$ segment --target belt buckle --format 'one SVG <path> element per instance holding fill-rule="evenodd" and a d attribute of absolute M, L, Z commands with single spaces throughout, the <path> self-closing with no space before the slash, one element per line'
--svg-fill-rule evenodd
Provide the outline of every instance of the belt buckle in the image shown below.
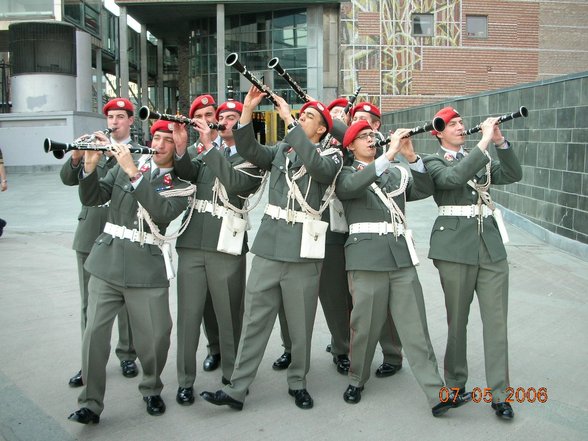
<path fill-rule="evenodd" d="M 295 223 L 295 218 L 296 213 L 292 210 L 288 209 L 287 211 L 286 209 L 286 221 L 289 223 Z"/>

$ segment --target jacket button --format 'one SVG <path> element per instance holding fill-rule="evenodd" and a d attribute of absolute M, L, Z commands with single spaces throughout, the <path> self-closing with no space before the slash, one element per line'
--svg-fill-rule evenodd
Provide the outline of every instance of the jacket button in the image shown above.
<path fill-rule="evenodd" d="M 441 226 L 440 229 L 442 232 L 444 230 L 444 226 Z"/>
<path fill-rule="evenodd" d="M 354 241 L 357 241 L 357 238 L 355 236 Z"/>
<path fill-rule="evenodd" d="M 136 220 L 132 223 L 135 225 L 139 224 L 138 223 Z"/>
<path fill-rule="evenodd" d="M 283 166 L 279 166 L 279 169 L 282 170 L 285 168 Z"/>
<path fill-rule="evenodd" d="M 475 195 L 477 193 L 474 191 L 472 191 L 472 195 Z"/>

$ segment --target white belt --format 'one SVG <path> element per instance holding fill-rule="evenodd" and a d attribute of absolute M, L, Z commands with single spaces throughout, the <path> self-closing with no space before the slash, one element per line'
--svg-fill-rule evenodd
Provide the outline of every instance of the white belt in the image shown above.
<path fill-rule="evenodd" d="M 394 228 L 395 226 L 397 235 L 404 235 L 413 266 L 419 265 L 419 261 L 413 239 L 412 234 L 412 230 L 408 229 L 405 229 L 404 225 L 399 223 L 373 222 L 364 222 L 360 223 L 356 223 L 349 225 L 349 234 L 370 233 L 376 233 L 380 235 L 390 234 L 394 234 Z"/>
<path fill-rule="evenodd" d="M 480 206 L 476 205 L 448 205 L 444 206 L 439 206 L 438 211 L 438 216 L 464 216 L 469 218 L 474 217 L 480 215 Z M 491 209 L 485 205 L 481 205 L 481 215 L 484 217 L 491 216 L 493 213 Z"/>
<path fill-rule="evenodd" d="M 220 217 L 224 217 L 228 215 L 237 217 L 242 218 L 242 214 L 233 211 L 226 207 L 215 204 L 210 201 L 197 199 L 195 202 L 195 210 L 201 213 L 206 212 L 210 213 L 214 216 Z"/>
<path fill-rule="evenodd" d="M 175 270 L 172 263 L 172 256 L 171 247 L 169 243 L 161 239 L 157 238 L 151 233 L 140 232 L 135 229 L 129 229 L 123 226 L 117 225 L 107 222 L 104 228 L 104 232 L 114 237 L 122 239 L 126 239 L 132 242 L 137 242 L 144 244 L 156 245 L 161 249 L 165 265 L 167 277 L 169 281 L 175 277 Z"/>
<path fill-rule="evenodd" d="M 164 243 L 164 241 L 155 237 L 152 233 L 140 232 L 135 229 L 129 229 L 123 226 L 116 225 L 111 223 L 107 222 L 104 228 L 104 232 L 114 237 L 122 239 L 126 239 L 132 242 L 146 243 L 147 244 L 160 246 L 161 247 Z"/>
<path fill-rule="evenodd" d="M 354 223 L 349 226 L 349 234 L 370 233 L 376 233 L 380 235 L 389 234 L 395 233 L 394 227 L 396 227 L 397 234 L 402 235 L 405 233 L 404 225 L 397 223 L 396 224 L 383 222 L 363 222 L 359 223 Z"/>
<path fill-rule="evenodd" d="M 271 204 L 267 204 L 264 213 L 268 215 L 274 219 L 282 219 L 292 223 L 303 223 L 304 221 L 309 219 L 320 220 L 320 216 L 315 214 L 292 210 L 285 209 Z"/>

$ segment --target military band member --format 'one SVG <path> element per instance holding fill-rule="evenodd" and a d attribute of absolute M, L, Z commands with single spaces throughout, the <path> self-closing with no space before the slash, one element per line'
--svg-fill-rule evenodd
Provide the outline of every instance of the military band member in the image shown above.
<path fill-rule="evenodd" d="M 327 346 L 326 351 L 331 353 L 333 362 L 338 372 L 343 375 L 347 375 L 349 368 L 349 318 L 352 304 L 346 277 L 343 245 L 347 237 L 346 233 L 333 232 L 330 225 L 326 232 L 325 251 L 319 286 L 319 299 L 331 336 L 331 342 Z M 340 147 L 350 117 L 344 110 L 348 102 L 346 98 L 340 98 L 330 103 L 327 108 L 333 120 L 334 128 L 332 132 L 334 136 L 325 138 L 321 144 L 321 148 Z M 281 308 L 279 312 L 280 329 L 284 348 L 284 352 L 272 365 L 273 370 L 283 370 L 288 368 L 291 362 L 291 342 L 283 309 Z M 323 214 L 323 220 L 329 222 L 330 206 Z M 324 144 L 326 139 L 330 139 L 328 146 Z"/>
<path fill-rule="evenodd" d="M 349 354 L 349 342 L 350 330 L 349 323 L 352 304 L 345 268 L 344 244 L 348 236 L 348 233 L 333 232 L 330 225 L 326 237 L 325 255 L 320 279 L 319 292 L 319 298 L 331 336 L 331 341 L 329 349 L 338 372 L 346 376 L 350 367 Z M 328 107 L 333 121 L 339 120 L 348 125 L 351 115 L 344 110 L 349 102 L 346 98 L 340 98 L 331 102 Z M 331 141 L 331 145 L 341 146 L 341 143 L 334 136 Z M 323 216 L 323 220 L 329 221 L 329 217 Z M 330 208 L 324 214 L 328 216 Z"/>
<path fill-rule="evenodd" d="M 140 170 L 126 145 L 115 143 L 112 147 L 117 164 L 102 180 L 95 171 L 100 158 L 100 152 L 86 151 L 84 159 L 84 170 L 79 183 L 80 199 L 84 205 L 98 205 L 111 201 L 105 231 L 97 238 L 84 267 L 91 275 L 89 283 L 88 318 L 82 346 L 82 373 L 84 385 L 78 399 L 81 408 L 69 416 L 70 420 L 83 424 L 98 423 L 103 410 L 106 381 L 105 374 L 109 354 L 112 323 L 122 306 L 126 304 L 136 350 L 143 369 L 143 378 L 139 386 L 148 414 L 156 416 L 165 413 L 165 404 L 160 395 L 162 388 L 161 373 L 166 363 L 172 324 L 169 307 L 169 282 L 171 267 L 168 257 L 169 245 L 162 237 L 169 223 L 183 212 L 187 204 L 187 198 L 181 193 L 174 197 L 165 193 L 183 191 L 189 185 L 175 177 L 173 169 L 173 156 L 176 142 L 187 142 L 186 130 L 165 121 L 157 121 L 152 127 L 152 147 L 158 151 Z M 173 136 L 169 128 L 175 126 Z"/>
<path fill-rule="evenodd" d="M 398 328 L 412 371 L 428 399 L 435 417 L 466 402 L 466 397 L 458 396 L 455 401 L 440 402 L 439 395 L 443 384 L 428 333 L 425 308 L 421 285 L 414 264 L 419 263 L 405 217 L 405 202 L 428 197 L 434 190 L 433 183 L 420 158 L 415 154 L 409 138 L 403 139 L 409 129 L 399 129 L 392 135 L 389 149 L 375 160 L 375 134 L 368 121 L 361 121 L 349 127 L 342 144 L 354 153 L 355 161 L 351 167 L 345 167 L 338 178 L 336 191 L 344 206 L 349 228 L 349 237 L 345 245 L 345 257 L 353 303 L 351 315 L 351 364 L 349 375 L 350 384 L 344 394 L 344 401 L 357 405 L 370 374 L 369 370 L 382 328 L 390 312 Z M 398 153 L 402 154 L 410 164 L 412 174 L 404 167 L 390 165 Z"/>
<path fill-rule="evenodd" d="M 337 98 L 331 102 L 328 106 L 328 108 L 333 119 L 333 120 L 338 119 L 344 122 L 347 126 L 350 124 L 351 116 L 350 112 L 345 112 L 346 107 L 349 103 L 349 100 L 345 98 Z"/>
<path fill-rule="evenodd" d="M 275 97 L 279 104 L 278 113 L 288 127 L 288 132 L 284 139 L 275 146 L 264 146 L 256 142 L 251 122 L 253 111 L 265 95 L 252 86 L 246 97 L 239 128 L 235 133 L 238 152 L 245 158 L 265 170 L 271 171 L 268 204 L 252 248 L 254 256 L 246 288 L 244 320 L 235 367 L 230 384 L 215 392 L 204 392 L 200 395 L 209 402 L 241 410 L 248 388 L 253 381 L 262 358 L 279 309 L 283 305 L 292 344 L 291 363 L 287 371 L 288 391 L 300 409 L 313 408 L 313 400 L 307 390 L 306 376 L 309 370 L 312 332 L 316 310 L 323 249 L 312 249 L 303 237 L 303 226 L 311 244 L 320 236 L 318 230 L 327 226 L 320 221 L 319 209 L 326 189 L 334 180 L 341 167 L 341 156 L 337 152 L 324 154 L 319 153 L 319 142 L 332 128 L 333 122 L 325 105 L 312 100 L 302 107 L 299 121 L 295 123 L 288 105 L 281 97 Z"/>
<path fill-rule="evenodd" d="M 448 386 L 464 390 L 468 377 L 467 352 L 467 326 L 470 307 L 475 290 L 477 295 L 482 319 L 486 380 L 492 394 L 492 406 L 497 416 L 509 419 L 514 418 L 514 412 L 510 404 L 506 401 L 509 382 L 507 329 L 508 283 L 509 270 L 504 242 L 506 235 L 503 222 L 490 197 L 489 188 L 491 184 L 504 185 L 519 181 L 522 177 L 522 169 L 509 142 L 504 138 L 497 124 L 497 118 L 488 118 L 482 124 L 482 140 L 467 154 L 464 149 L 464 123 L 458 112 L 453 107 L 445 107 L 434 116 L 443 118 L 446 124 L 442 132 L 433 132 L 440 144 L 440 150 L 424 159 L 426 166 L 435 183 L 434 199 L 439 207 L 439 214 L 431 232 L 429 256 L 437 267 L 445 297 L 448 327 L 448 337 L 444 362 L 445 380 Z M 488 152 L 490 142 L 494 143 L 498 160 L 492 160 Z"/>
<path fill-rule="evenodd" d="M 227 385 L 233 371 L 242 323 L 242 306 L 245 287 L 247 239 L 244 234 L 237 250 L 230 253 L 221 246 L 221 238 L 226 232 L 224 225 L 228 222 L 247 222 L 243 219 L 244 203 L 248 196 L 258 189 L 262 178 L 258 168 L 248 164 L 238 155 L 233 134 L 233 126 L 238 122 L 243 106 L 239 101 L 229 101 L 220 105 L 216 111 L 216 119 L 226 127 L 220 132 L 221 143 L 217 145 L 205 120 L 195 120 L 204 151 L 191 161 L 184 145 L 176 145 L 175 170 L 181 178 L 192 181 L 197 187 L 195 212 L 186 212 L 185 218 L 191 216 L 187 228 L 177 240 L 178 264 L 177 374 L 179 386 L 176 397 L 178 404 L 187 405 L 194 403 L 193 385 L 196 377 L 196 356 L 205 301 L 209 291 L 218 321 L 222 324 L 219 328 L 222 382 Z M 227 199 L 223 200 L 223 191 Z"/>
<path fill-rule="evenodd" d="M 203 363 L 203 371 L 214 371 L 220 366 L 221 358 L 219 338 L 219 328 L 217 319 L 213 307 L 210 293 L 207 293 L 207 297 L 204 310 L 203 321 L 203 328 L 208 342 L 207 346 L 208 354 Z M 193 101 L 189 110 L 189 118 L 195 121 L 202 121 L 211 124 L 219 123 L 216 117 L 216 103 L 213 97 L 207 94 L 203 94 L 196 97 Z M 188 148 L 189 157 L 193 159 L 204 151 L 204 147 L 199 138 L 195 143 Z M 222 141 L 219 133 L 215 130 L 211 130 L 211 136 L 218 147 Z"/>
<path fill-rule="evenodd" d="M 84 264 L 90 252 L 96 238 L 102 233 L 107 218 L 108 206 L 86 206 L 82 205 L 72 247 L 76 251 L 76 255 L 81 303 L 81 324 L 82 338 L 87 322 L 88 292 L 88 282 L 91 274 L 84 269 Z M 111 129 L 110 142 L 138 146 L 131 138 L 131 128 L 134 121 L 134 106 L 127 98 L 113 98 L 103 108 L 103 112 L 107 119 L 108 129 Z M 118 327 L 119 341 L 115 352 L 120 361 L 122 373 L 125 377 L 132 378 L 138 374 L 138 368 L 135 362 L 136 358 L 136 353 L 132 343 L 132 337 L 126 309 L 123 305 L 118 316 Z M 73 150 L 71 156 L 64 164 L 61 169 L 60 176 L 63 183 L 70 186 L 78 185 L 80 172 L 83 168 L 84 150 Z M 106 152 L 100 159 L 97 165 L 96 172 L 99 178 L 103 178 L 116 163 L 110 152 Z M 70 387 L 80 387 L 83 383 L 81 370 L 69 379 Z"/>
<path fill-rule="evenodd" d="M 396 374 L 402 368 L 402 345 L 394 322 L 391 315 L 389 315 L 383 327 L 379 342 L 382 349 L 383 357 L 383 361 L 375 371 L 376 377 L 388 377 Z M 378 141 L 383 141 L 386 137 L 380 132 L 381 126 L 381 112 L 378 107 L 368 102 L 364 102 L 358 104 L 351 109 L 350 113 L 352 125 L 360 121 L 367 121 L 370 125 L 375 135 L 376 146 Z M 376 147 L 376 159 L 383 154 L 383 147 Z"/>

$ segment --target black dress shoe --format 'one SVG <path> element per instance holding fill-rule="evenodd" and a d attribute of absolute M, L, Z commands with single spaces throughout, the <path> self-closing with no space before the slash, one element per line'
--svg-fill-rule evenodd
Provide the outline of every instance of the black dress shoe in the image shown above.
<path fill-rule="evenodd" d="M 344 375 L 347 375 L 349 371 L 350 365 L 350 361 L 347 355 L 346 354 L 342 354 L 342 355 L 335 356 L 333 357 L 333 361 L 336 365 L 337 370 L 340 374 Z"/>
<path fill-rule="evenodd" d="M 134 360 L 124 360 L 120 363 L 121 367 L 123 376 L 130 378 L 136 377 L 138 374 L 138 368 Z"/>
<path fill-rule="evenodd" d="M 393 365 L 389 363 L 384 362 L 379 366 L 375 372 L 376 377 L 382 378 L 384 377 L 388 377 L 396 374 L 403 367 L 400 365 Z"/>
<path fill-rule="evenodd" d="M 159 416 L 165 413 L 166 408 L 165 404 L 160 395 L 151 395 L 153 396 L 143 397 L 143 399 L 147 404 L 146 409 L 149 414 L 153 416 Z"/>
<path fill-rule="evenodd" d="M 330 344 L 328 344 L 325 349 L 327 353 L 328 352 L 330 353 L 332 349 L 332 345 Z"/>
<path fill-rule="evenodd" d="M 288 393 L 295 398 L 295 402 L 296 406 L 302 409 L 311 409 L 313 406 L 313 400 L 309 393 L 308 393 L 306 389 L 295 390 L 289 389 Z"/>
<path fill-rule="evenodd" d="M 349 385 L 343 396 L 344 400 L 348 403 L 353 404 L 358 404 L 361 399 L 361 393 L 364 389 L 364 386 L 357 387 L 355 386 Z"/>
<path fill-rule="evenodd" d="M 511 406 L 510 403 L 506 402 L 500 402 L 498 403 L 492 403 L 491 406 L 495 411 L 495 413 L 498 417 L 506 419 L 513 419 L 514 417 L 514 411 Z"/>
<path fill-rule="evenodd" d="M 75 422 L 83 424 L 99 424 L 100 416 L 89 409 L 85 407 L 80 409 L 69 415 L 68 419 Z"/>
<path fill-rule="evenodd" d="M 81 370 L 69 379 L 69 383 L 68 383 L 70 387 L 79 387 L 83 386 L 83 382 L 82 377 Z"/>
<path fill-rule="evenodd" d="M 273 363 L 272 368 L 275 370 L 283 370 L 288 368 L 291 363 L 291 353 L 287 352 L 285 352 Z"/>
<path fill-rule="evenodd" d="M 219 367 L 221 359 L 221 355 L 219 354 L 209 354 L 205 359 L 203 363 L 203 370 L 208 372 L 216 370 Z"/>
<path fill-rule="evenodd" d="M 203 399 L 209 402 L 218 406 L 226 405 L 234 409 L 241 411 L 243 407 L 243 402 L 238 401 L 234 399 L 221 390 L 217 390 L 219 391 L 213 392 L 203 391 L 200 395 Z"/>
<path fill-rule="evenodd" d="M 185 388 L 179 387 L 176 396 L 176 401 L 181 405 L 189 405 L 193 404 L 195 399 L 194 397 L 193 388 L 191 387 Z"/>
<path fill-rule="evenodd" d="M 472 400 L 471 393 L 458 393 L 456 397 L 455 391 L 452 391 L 449 395 L 447 402 L 440 402 L 432 408 L 432 413 L 434 417 L 440 416 L 446 413 L 450 409 L 459 407 L 468 402 Z"/>

